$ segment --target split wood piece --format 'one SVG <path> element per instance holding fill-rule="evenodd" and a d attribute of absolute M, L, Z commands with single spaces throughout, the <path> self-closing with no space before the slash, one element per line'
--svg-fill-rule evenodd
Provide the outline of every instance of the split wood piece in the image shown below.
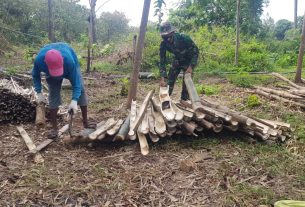
<path fill-rule="evenodd" d="M 184 118 L 192 119 L 194 116 L 194 110 L 191 108 L 185 106 L 181 103 L 175 103 L 178 108 L 183 112 L 184 116 Z"/>
<path fill-rule="evenodd" d="M 139 110 L 139 114 L 138 112 L 136 119 L 131 127 L 129 132 L 129 136 L 134 136 L 137 130 L 143 119 L 146 112 L 146 110 L 151 99 L 153 95 L 154 91 L 155 90 L 153 90 L 149 92 L 143 102 Z"/>
<path fill-rule="evenodd" d="M 168 132 L 172 134 L 174 134 L 177 130 L 177 128 L 175 127 L 169 127 L 167 128 L 167 132 Z"/>
<path fill-rule="evenodd" d="M 220 133 L 223 129 L 223 124 L 217 123 L 215 123 L 213 129 L 214 132 L 216 133 Z"/>
<path fill-rule="evenodd" d="M 267 123 L 277 126 L 274 128 L 281 128 L 283 127 L 289 129 L 291 128 L 291 125 L 287 123 L 276 121 L 272 120 L 271 122 L 271 120 L 261 119 L 260 120 L 266 123 Z"/>
<path fill-rule="evenodd" d="M 183 134 L 182 129 L 181 131 L 180 129 L 176 131 L 175 134 L 180 135 L 182 135 Z"/>
<path fill-rule="evenodd" d="M 196 116 L 200 119 L 204 118 L 204 116 L 202 112 L 202 106 L 201 101 L 198 95 L 194 84 L 192 78 L 191 73 L 186 73 L 184 76 L 184 82 L 186 86 L 190 99 L 192 103 L 192 108 L 194 109 Z"/>
<path fill-rule="evenodd" d="M 102 121 L 98 123 L 97 124 L 95 129 L 87 128 L 84 129 L 79 133 L 72 137 L 68 136 L 66 136 L 63 138 L 63 142 L 66 144 L 80 144 L 92 142 L 91 138 L 90 140 L 89 138 L 89 134 L 90 134 L 96 130 L 96 129 L 100 127 L 106 123 L 106 121 Z"/>
<path fill-rule="evenodd" d="M 166 121 L 167 128 L 168 127 L 173 128 L 177 126 L 177 123 L 174 121 Z"/>
<path fill-rule="evenodd" d="M 37 104 L 36 109 L 36 118 L 35 122 L 37 126 L 44 126 L 46 124 L 45 111 L 45 104 L 43 103 L 39 103 L 41 104 Z"/>
<path fill-rule="evenodd" d="M 165 87 L 160 87 L 159 96 L 161 112 L 168 122 L 174 120 L 176 114 L 175 113 L 171 105 L 172 105 L 172 102 L 169 95 L 169 86 Z"/>
<path fill-rule="evenodd" d="M 214 128 L 214 124 L 204 119 L 203 119 L 198 122 L 201 126 L 202 126 L 207 129 L 213 129 Z"/>
<path fill-rule="evenodd" d="M 193 122 L 191 122 L 189 123 L 184 121 L 182 127 L 183 125 L 184 129 L 187 129 L 185 130 L 191 134 L 191 135 L 198 136 L 198 135 L 194 133 L 195 130 L 197 126 L 198 125 Z"/>
<path fill-rule="evenodd" d="M 159 141 L 159 137 L 155 134 L 150 132 L 149 135 L 149 136 L 151 140 L 151 141 L 155 143 Z"/>
<path fill-rule="evenodd" d="M 166 124 L 160 112 L 156 111 L 153 108 L 152 110 L 152 114 L 154 118 L 154 128 L 157 134 L 159 134 L 162 138 L 161 134 L 162 136 L 166 131 Z"/>
<path fill-rule="evenodd" d="M 284 91 L 280 91 L 273 89 L 257 86 L 254 87 L 258 90 L 266 91 L 265 92 L 273 94 L 286 98 L 301 100 L 304 100 L 304 97 L 299 96 L 291 94 L 288 92 Z"/>
<path fill-rule="evenodd" d="M 43 149 L 47 147 L 48 145 L 54 141 L 56 140 L 54 139 L 46 139 L 37 146 L 36 147 L 35 149 L 31 150 L 30 149 L 30 153 L 35 154 L 39 152 Z M 67 124 L 65 125 L 61 128 L 60 128 L 58 132 L 58 136 L 60 139 L 63 135 L 63 134 L 67 132 L 69 128 L 69 125 Z"/>
<path fill-rule="evenodd" d="M 183 111 L 178 108 L 175 103 L 172 102 L 172 108 L 174 111 L 176 115 L 175 116 L 175 120 L 178 122 L 183 120 L 184 115 Z"/>
<path fill-rule="evenodd" d="M 304 90 L 292 89 L 288 91 L 289 93 L 299 96 L 305 97 L 305 88 Z"/>
<path fill-rule="evenodd" d="M 158 136 L 162 138 L 166 137 L 167 134 L 165 130 L 165 132 L 161 134 L 158 134 Z"/>
<path fill-rule="evenodd" d="M 35 149 L 36 147 L 32 140 L 22 126 L 17 126 L 17 129 L 21 136 L 24 140 L 27 146 L 30 151 Z M 37 163 L 43 163 L 44 161 L 44 160 L 41 154 L 38 153 L 34 155 L 34 162 Z"/>
<path fill-rule="evenodd" d="M 14 90 L 15 93 L 20 93 L 20 91 L 17 86 L 18 86 L 18 83 L 17 85 L 13 79 L 13 77 L 10 77 Z"/>
<path fill-rule="evenodd" d="M 267 140 L 270 136 L 270 134 L 263 134 L 259 132 L 255 131 L 254 132 L 255 136 L 257 136 L 261 138 L 263 140 Z"/>
<path fill-rule="evenodd" d="M 201 132 L 205 129 L 203 127 L 198 124 L 194 123 L 196 124 L 196 126 L 195 130 L 198 132 Z"/>
<path fill-rule="evenodd" d="M 222 112 L 232 116 L 233 117 L 234 117 L 233 121 L 236 121 L 242 124 L 249 126 L 255 126 L 258 122 L 249 117 L 245 116 L 239 112 L 234 111 L 224 106 L 218 105 L 219 104 L 214 104 L 210 102 L 205 99 L 206 100 L 202 100 L 202 104 L 205 106 L 206 105 Z M 268 131 L 268 128 L 264 127 L 266 132 Z M 259 124 L 260 126 L 262 125 L 260 124 Z"/>
<path fill-rule="evenodd" d="M 203 107 L 201 103 L 199 108 L 199 104 L 196 111 L 194 107 L 191 103 L 190 103 L 187 101 L 181 100 L 180 103 L 181 104 L 188 109 L 192 109 L 193 113 L 195 114 L 197 119 L 202 119 L 206 116 L 205 115 L 202 111 L 203 111 Z"/>
<path fill-rule="evenodd" d="M 130 120 L 129 133 L 131 129 L 135 123 L 135 122 L 137 115 L 137 106 L 136 101 L 132 100 L 131 107 L 130 116 Z M 136 139 L 136 135 L 135 134 L 131 136 L 128 135 L 128 136 L 130 140 L 134 140 Z"/>
<path fill-rule="evenodd" d="M 220 117 L 210 116 L 212 115 L 206 115 L 205 117 L 205 121 L 206 120 L 212 123 L 216 123 L 217 121 L 217 123 L 223 120 L 220 119 Z"/>
<path fill-rule="evenodd" d="M 222 118 L 223 119 L 226 121 L 230 121 L 232 120 L 232 116 L 228 114 L 226 114 L 220 111 L 217 111 L 212 108 L 206 106 L 204 107 L 203 108 L 203 112 L 209 115 Z"/>
<path fill-rule="evenodd" d="M 114 136 L 119 130 L 121 126 L 123 123 L 123 119 L 119 119 L 115 125 L 111 128 L 108 130 L 107 129 L 107 134 L 110 136 Z"/>
<path fill-rule="evenodd" d="M 148 134 L 150 130 L 149 128 L 148 117 L 146 112 L 144 116 L 144 117 L 140 126 L 138 130 L 140 130 L 138 131 L 144 134 Z"/>
<path fill-rule="evenodd" d="M 147 155 L 149 152 L 149 146 L 145 135 L 142 133 L 138 131 L 137 132 L 139 142 L 142 155 Z"/>
<path fill-rule="evenodd" d="M 239 129 L 238 125 L 223 125 L 224 128 L 229 130 L 235 132 Z"/>
<path fill-rule="evenodd" d="M 147 113 L 148 119 L 149 129 L 150 133 L 155 135 L 157 134 L 155 130 L 155 122 L 154 118 L 152 114 L 152 107 L 148 107 L 147 109 Z"/>
<path fill-rule="evenodd" d="M 244 128 L 239 128 L 239 131 L 243 132 L 252 136 L 256 135 L 255 134 L 253 130 L 254 129 L 252 129 L 248 127 L 242 127 Z"/>
<path fill-rule="evenodd" d="M 300 89 L 304 89 L 305 91 L 305 88 L 294 83 L 285 77 L 277 73 L 273 73 L 275 72 L 271 73 L 272 75 L 288 83 L 295 88 Z"/>
<path fill-rule="evenodd" d="M 256 90 L 256 91 L 254 92 L 258 94 L 266 97 L 269 98 L 281 101 L 284 103 L 289 104 L 296 106 L 298 106 L 304 109 L 305 108 L 305 104 L 299 103 L 285 98 L 279 97 L 279 96 L 268 93 L 261 91 Z"/>
<path fill-rule="evenodd" d="M 123 124 L 119 130 L 119 131 L 114 138 L 113 141 L 115 141 L 119 140 L 124 141 L 126 138 L 127 137 L 130 125 L 130 114 L 125 120 Z"/>
<path fill-rule="evenodd" d="M 113 127 L 116 123 L 116 121 L 112 118 L 111 118 L 107 120 L 105 124 L 98 128 L 93 132 L 90 135 L 89 133 L 89 138 L 92 140 L 94 140 L 100 136 L 102 134 L 106 132 L 109 128 Z"/>

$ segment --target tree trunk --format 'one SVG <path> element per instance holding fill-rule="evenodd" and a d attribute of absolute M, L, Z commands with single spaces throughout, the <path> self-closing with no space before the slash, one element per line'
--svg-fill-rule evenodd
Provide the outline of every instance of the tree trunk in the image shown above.
<path fill-rule="evenodd" d="M 240 24 L 239 26 L 240 12 L 240 0 L 237 0 L 237 7 L 236 22 L 236 42 L 235 55 L 235 59 L 234 63 L 236 67 L 238 64 L 238 58 L 239 52 L 238 54 L 239 44 L 240 44 L 239 41 L 239 32 L 240 34 L 239 28 Z"/>
<path fill-rule="evenodd" d="M 302 71 L 302 65 L 304 53 L 305 43 L 305 15 L 304 13 L 303 24 L 302 30 L 301 41 L 299 51 L 297 67 L 295 78 L 295 83 L 302 83 L 301 75 Z"/>
<path fill-rule="evenodd" d="M 132 100 L 136 100 L 137 91 L 138 79 L 138 75 L 140 68 L 142 57 L 142 52 L 144 47 L 144 43 L 147 25 L 151 0 L 145 0 L 144 3 L 143 9 L 141 22 L 139 36 L 136 49 L 136 53 L 133 67 L 133 71 L 130 78 L 131 81 L 128 96 L 127 108 L 130 108 L 131 102 Z"/>
<path fill-rule="evenodd" d="M 48 37 L 51 42 L 55 42 L 54 27 L 54 21 L 53 6 L 53 0 L 48 0 Z"/>
<path fill-rule="evenodd" d="M 90 17 L 91 31 L 92 39 L 92 43 L 96 43 L 97 39 L 96 41 L 96 16 L 95 9 L 97 0 L 89 0 L 90 4 Z"/>
<path fill-rule="evenodd" d="M 297 12 L 298 4 L 298 0 L 294 0 L 294 29 L 297 29 Z"/>

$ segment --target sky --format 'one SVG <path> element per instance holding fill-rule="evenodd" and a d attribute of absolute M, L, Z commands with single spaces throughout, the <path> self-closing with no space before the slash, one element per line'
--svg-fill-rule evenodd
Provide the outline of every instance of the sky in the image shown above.
<path fill-rule="evenodd" d="M 142 13 L 144 0 L 110 0 L 106 3 L 99 9 L 102 4 L 108 0 L 97 0 L 96 10 L 98 8 L 97 16 L 102 12 L 110 12 L 119 11 L 124 13 L 130 21 L 129 25 L 135 26 L 139 26 L 140 24 Z M 264 13 L 262 18 L 266 18 L 268 16 L 272 17 L 276 22 L 280 19 L 287 19 L 293 22 L 294 16 L 294 0 L 269 0 L 269 6 L 264 9 Z M 166 20 L 169 9 L 176 7 L 179 0 L 166 0 L 167 5 L 164 9 L 165 14 L 164 19 Z M 298 0 L 298 16 L 302 16 L 305 11 L 305 0 Z M 151 0 L 152 3 L 150 7 L 150 11 L 149 20 L 152 21 L 157 21 L 157 18 L 153 16 L 154 10 L 153 4 L 154 0 Z M 80 0 L 80 4 L 89 7 L 89 0 Z"/>

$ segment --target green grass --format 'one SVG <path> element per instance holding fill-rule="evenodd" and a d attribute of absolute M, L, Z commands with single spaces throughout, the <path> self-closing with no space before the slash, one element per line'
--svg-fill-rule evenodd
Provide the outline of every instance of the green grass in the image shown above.
<path fill-rule="evenodd" d="M 274 82 L 274 78 L 269 75 L 257 75 L 245 73 L 241 73 L 241 74 L 228 75 L 227 78 L 231 83 L 239 87 L 247 88 L 251 88 L 256 85 L 264 85 L 269 84 Z"/>
<path fill-rule="evenodd" d="M 210 85 L 200 84 L 195 86 L 198 94 L 212 95 L 219 94 L 221 91 L 221 87 L 218 85 Z"/>

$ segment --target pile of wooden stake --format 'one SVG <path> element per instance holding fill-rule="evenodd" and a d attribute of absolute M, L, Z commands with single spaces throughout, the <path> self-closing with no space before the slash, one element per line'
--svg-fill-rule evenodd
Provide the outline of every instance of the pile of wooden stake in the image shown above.
<path fill-rule="evenodd" d="M 278 142 L 283 142 L 288 138 L 292 137 L 291 129 L 290 125 L 282 122 L 259 119 L 248 117 L 238 112 L 232 110 L 224 106 L 219 105 L 205 99 L 201 100 L 198 96 L 190 76 L 186 75 L 185 82 L 190 96 L 191 102 L 182 101 L 178 102 L 171 100 L 167 93 L 167 89 L 160 89 L 159 97 L 153 96 L 154 91 L 150 91 L 141 105 L 137 107 L 137 102 L 133 100 L 129 114 L 124 120 L 111 118 L 105 121 L 99 122 L 96 129 L 86 129 L 76 136 L 70 139 L 66 139 L 66 143 L 84 143 L 102 140 L 106 138 L 110 138 L 114 141 L 134 140 L 138 139 L 142 154 L 145 155 L 149 153 L 148 137 L 152 142 L 157 142 L 163 138 L 178 135 L 196 136 L 209 130 L 213 132 L 218 133 L 225 129 L 226 130 L 245 133 L 250 136 L 269 143 Z"/>
<path fill-rule="evenodd" d="M 25 89 L 16 82 L 11 78 L 10 80 L 4 79 L 0 79 L 0 124 L 9 123 L 21 123 L 34 121 L 35 117 L 35 105 L 33 101 L 35 95 L 33 89 Z"/>
<path fill-rule="evenodd" d="M 268 98 L 279 101 L 289 106 L 296 106 L 305 109 L 305 87 L 300 86 L 296 84 L 284 77 L 277 73 L 272 73 L 274 76 L 284 81 L 290 85 L 290 86 L 287 90 L 281 89 L 274 89 L 263 87 L 258 86 L 254 87 L 256 88 L 255 93 Z"/>

